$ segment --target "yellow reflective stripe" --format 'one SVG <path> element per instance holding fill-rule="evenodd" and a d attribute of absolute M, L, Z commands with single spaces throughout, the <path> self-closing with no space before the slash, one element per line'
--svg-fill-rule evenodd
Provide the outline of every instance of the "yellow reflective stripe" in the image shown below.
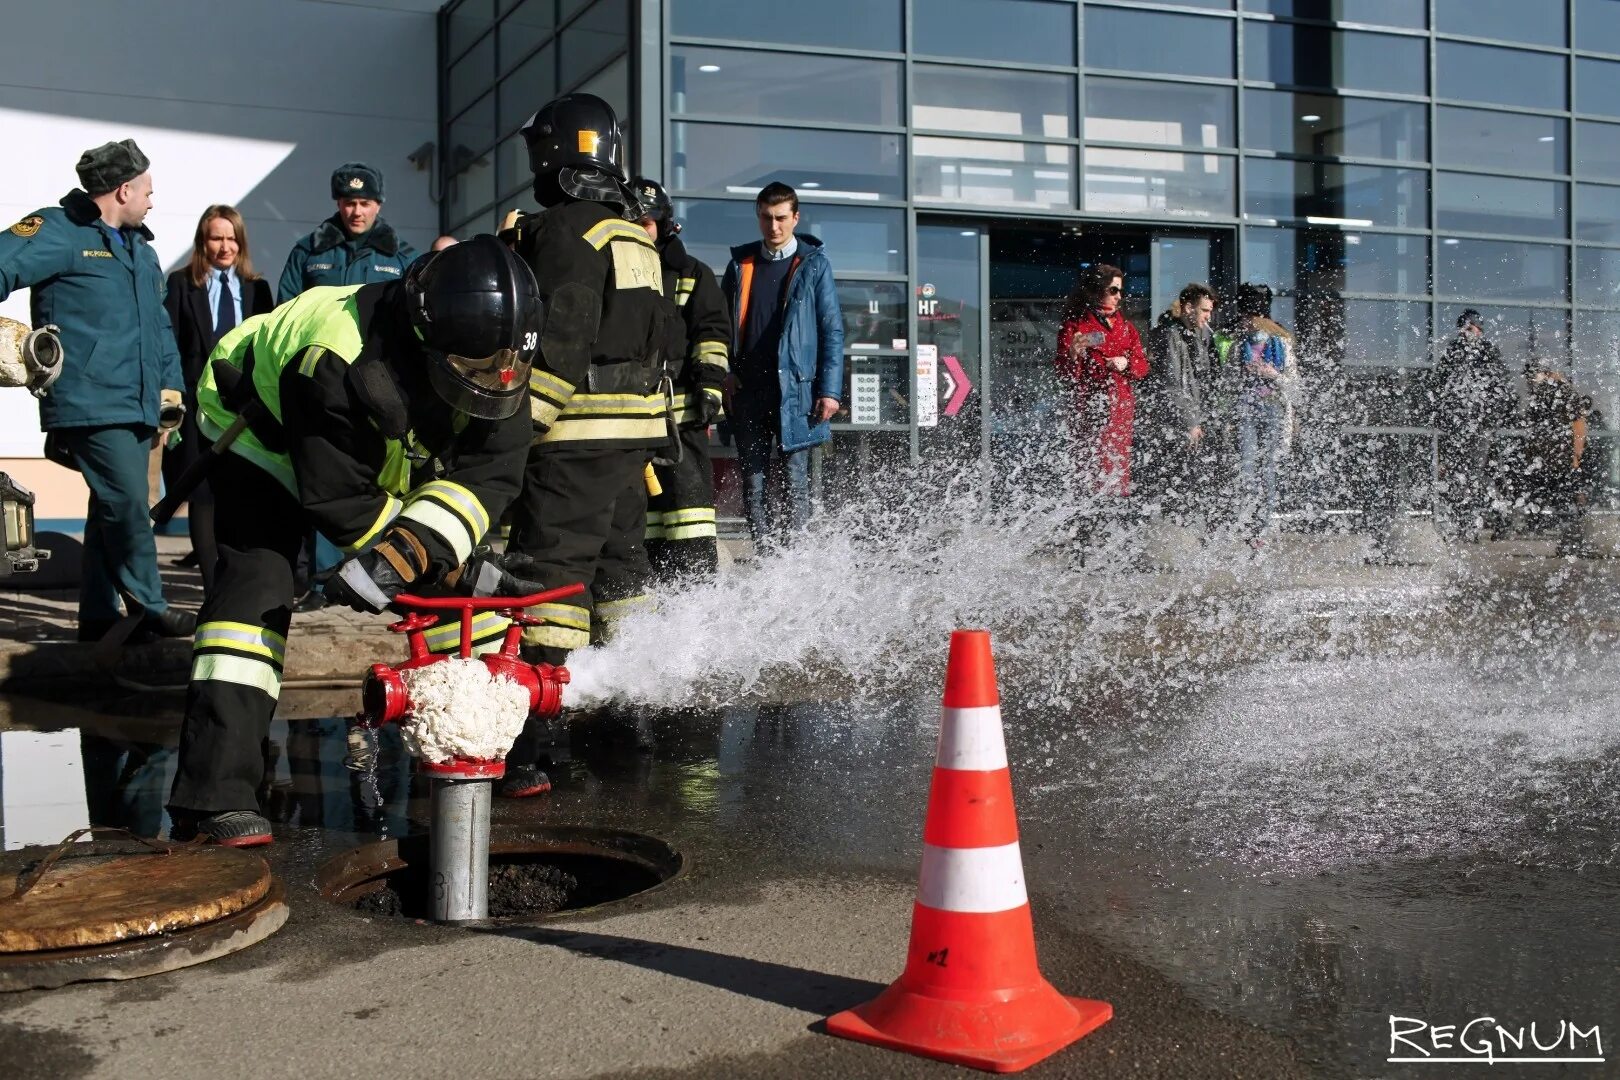
<path fill-rule="evenodd" d="M 558 603 L 545 603 L 527 609 L 528 615 L 545 620 L 549 624 L 579 629 L 588 631 L 590 624 L 590 610 L 582 606 Z"/>
<path fill-rule="evenodd" d="M 530 406 L 531 418 L 535 424 L 544 427 L 548 427 L 555 423 L 561 411 L 560 406 L 536 396 L 530 395 Z"/>
<path fill-rule="evenodd" d="M 397 520 L 415 522 L 431 530 L 445 540 L 451 546 L 456 564 L 464 563 L 470 556 L 477 540 L 469 531 L 462 518 L 436 502 L 426 499 L 421 499 L 407 505 Z"/>
<path fill-rule="evenodd" d="M 574 419 L 564 416 L 536 442 L 543 444 L 617 440 L 661 440 L 667 435 L 663 417 L 643 419 L 596 419 L 584 417 Z"/>
<path fill-rule="evenodd" d="M 318 362 L 326 353 L 326 349 L 319 346 L 312 346 L 307 349 L 299 365 L 299 374 L 306 377 L 313 377 Z"/>
<path fill-rule="evenodd" d="M 564 418 L 575 415 L 597 415 L 613 413 L 640 415 L 662 413 L 664 404 L 662 396 L 657 394 L 601 394 L 588 393 L 575 395 L 562 412 Z"/>
<path fill-rule="evenodd" d="M 716 521 L 716 514 L 713 507 L 693 507 L 668 511 L 664 513 L 663 519 L 665 524 L 683 524 L 706 521 L 711 522 Z"/>
<path fill-rule="evenodd" d="M 481 612 L 473 616 L 472 634 L 473 654 L 478 655 L 498 648 L 511 619 L 494 612 Z M 425 631 L 423 639 L 431 652 L 440 654 L 458 652 L 460 643 L 460 618 L 454 621 L 440 624 Z"/>
<path fill-rule="evenodd" d="M 412 500 L 423 498 L 431 498 L 460 515 L 477 539 L 481 539 L 490 529 L 490 518 L 477 495 L 470 489 L 458 483 L 447 480 L 434 480 L 418 487 L 411 495 Z"/>
<path fill-rule="evenodd" d="M 275 666 L 264 660 L 231 654 L 208 653 L 194 656 L 191 674 L 192 682 L 214 681 L 231 683 L 256 688 L 273 698 L 278 698 L 281 685 L 281 677 Z"/>
<path fill-rule="evenodd" d="M 543 395 L 559 403 L 564 403 L 575 393 L 575 386 L 563 379 L 549 372 L 536 368 L 530 368 L 529 385 L 532 392 Z"/>
<path fill-rule="evenodd" d="M 267 657 L 279 665 L 284 661 L 286 640 L 283 635 L 270 629 L 249 624 L 229 621 L 211 621 L 199 624 L 194 635 L 194 650 L 209 648 L 225 648 Z"/>
<path fill-rule="evenodd" d="M 399 516 L 404 506 L 402 501 L 391 495 L 387 495 L 383 506 L 374 522 L 362 535 L 350 543 L 342 546 L 341 550 L 348 554 L 354 554 L 362 550 L 375 540 L 382 530 Z"/>
<path fill-rule="evenodd" d="M 641 227 L 622 220 L 609 219 L 601 222 L 583 234 L 583 238 L 595 248 L 599 250 L 611 241 L 621 239 L 636 241 L 649 247 L 655 247 L 651 239 Z"/>
<path fill-rule="evenodd" d="M 728 349 L 725 343 L 714 341 L 702 341 L 695 346 L 695 355 L 705 362 L 712 362 L 722 366 L 727 365 Z"/>
<path fill-rule="evenodd" d="M 523 643 L 532 646 L 550 647 L 568 650 L 584 648 L 590 644 L 590 634 L 588 630 L 581 630 L 552 625 L 528 626 L 523 631 Z"/>
<path fill-rule="evenodd" d="M 663 529 L 661 538 L 670 541 L 707 538 L 717 537 L 717 525 L 713 521 L 705 523 L 698 523 L 683 525 L 671 525 Z"/>
<path fill-rule="evenodd" d="M 634 596 L 614 600 L 597 602 L 595 606 L 595 617 L 599 620 L 605 621 L 622 618 L 638 609 L 650 608 L 654 600 L 649 594 L 639 594 Z"/>

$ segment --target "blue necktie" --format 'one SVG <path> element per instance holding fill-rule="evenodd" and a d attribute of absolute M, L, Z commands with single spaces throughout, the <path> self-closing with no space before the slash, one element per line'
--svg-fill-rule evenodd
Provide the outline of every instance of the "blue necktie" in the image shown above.
<path fill-rule="evenodd" d="M 236 325 L 236 320 L 234 304 L 228 281 L 228 273 L 222 270 L 219 275 L 220 290 L 216 310 L 215 334 L 217 339 L 222 337 Z"/>

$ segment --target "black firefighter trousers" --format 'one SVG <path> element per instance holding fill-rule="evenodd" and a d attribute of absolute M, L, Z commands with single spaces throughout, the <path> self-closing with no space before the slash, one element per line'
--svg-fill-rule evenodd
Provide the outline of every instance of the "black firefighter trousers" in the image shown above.
<path fill-rule="evenodd" d="M 216 579 L 199 613 L 175 779 L 169 799 L 169 808 L 210 814 L 232 810 L 257 810 L 264 773 L 264 745 L 279 696 L 295 586 L 295 569 L 310 524 L 297 500 L 267 473 L 235 454 L 226 453 L 216 463 L 210 479 L 215 499 L 215 525 L 219 550 Z M 459 648 L 459 622 L 451 618 L 426 631 L 425 640 L 432 652 L 453 652 Z M 497 646 L 508 622 L 492 614 L 474 620 L 474 651 Z M 403 641 L 398 656 L 376 658 L 390 663 L 404 658 Z"/>
<path fill-rule="evenodd" d="M 658 465 L 655 470 L 663 492 L 649 498 L 646 520 L 646 549 L 653 571 L 661 580 L 672 581 L 684 577 L 712 577 L 718 570 L 718 556 L 713 474 L 708 428 L 682 428 L 680 432 L 681 456 L 673 465 Z"/>
<path fill-rule="evenodd" d="M 508 552 L 527 556 L 534 561 L 520 572 L 545 590 L 579 582 L 586 586 L 585 593 L 528 609 L 542 623 L 524 630 L 524 656 L 532 662 L 564 664 L 570 652 L 611 635 L 613 621 L 647 602 L 646 589 L 651 573 L 643 538 L 647 501 L 645 471 L 650 455 L 648 450 L 545 446 L 531 449 L 521 494 L 514 508 Z M 517 766 L 538 764 L 553 739 L 545 723 L 532 718 L 506 759 Z"/>
<path fill-rule="evenodd" d="M 199 613 L 175 779 L 168 807 L 208 814 L 231 810 L 258 810 L 258 791 L 264 776 L 263 746 L 279 694 L 294 591 L 294 569 L 304 539 L 305 517 L 297 501 L 269 474 L 229 452 L 219 459 L 210 480 L 215 500 L 215 525 L 219 556 L 214 583 Z"/>

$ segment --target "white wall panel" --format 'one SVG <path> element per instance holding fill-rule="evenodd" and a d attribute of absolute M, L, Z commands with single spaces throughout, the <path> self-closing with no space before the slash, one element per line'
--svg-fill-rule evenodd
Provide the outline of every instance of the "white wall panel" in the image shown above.
<path fill-rule="evenodd" d="M 383 214 L 415 247 L 425 248 L 437 232 L 438 212 L 429 192 L 429 173 L 414 171 L 406 156 L 436 136 L 436 0 L 58 0 L 5 5 L 6 62 L 0 66 L 0 124 L 9 160 L 0 188 L 0 228 L 56 201 L 77 183 L 72 167 L 83 150 L 109 140 L 134 137 L 152 161 L 156 206 L 148 222 L 165 269 L 173 269 L 188 253 L 197 218 L 210 203 L 234 202 L 247 218 L 255 266 L 275 284 L 291 244 L 333 211 L 327 182 L 332 168 L 345 161 L 362 160 L 384 171 L 388 197 Z M 0 391 L 0 457 L 38 456 L 40 442 L 34 400 L 20 390 Z M 0 303 L 0 313 L 27 321 L 26 293 Z"/>

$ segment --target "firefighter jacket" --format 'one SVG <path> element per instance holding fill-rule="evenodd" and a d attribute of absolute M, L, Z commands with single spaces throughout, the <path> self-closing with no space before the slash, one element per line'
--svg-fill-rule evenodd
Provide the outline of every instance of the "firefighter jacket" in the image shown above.
<path fill-rule="evenodd" d="M 431 389 L 426 365 L 404 313 L 401 283 L 314 288 L 269 313 L 250 318 L 222 338 L 211 358 L 227 362 L 223 373 L 212 363 L 197 388 L 202 435 L 217 441 L 245 408 L 251 424 L 232 443 L 229 450 L 260 467 L 298 499 L 312 526 L 351 555 L 400 530 L 423 548 L 428 581 L 462 565 L 518 493 L 532 429 L 522 409 L 504 421 L 478 420 L 455 412 Z"/>
<path fill-rule="evenodd" d="M 530 407 L 537 449 L 657 449 L 669 441 L 666 404 L 661 385 L 673 307 L 663 296 L 663 275 L 656 248 L 644 230 L 604 203 L 575 200 L 520 219 L 504 236 L 535 273 L 546 312 L 539 352 L 530 375 Z"/>
<path fill-rule="evenodd" d="M 316 287 L 376 283 L 400 280 L 417 256 L 415 249 L 401 238 L 390 225 L 379 217 L 367 233 L 350 237 L 335 214 L 298 241 L 288 256 L 278 287 L 278 302 L 284 303 L 308 289 Z"/>
<path fill-rule="evenodd" d="M 175 338 L 164 303 L 166 288 L 163 270 L 150 244 L 151 233 L 143 227 L 121 230 L 121 241 L 100 223 L 100 208 L 84 191 L 76 189 L 60 200 L 60 206 L 40 209 L 0 233 L 0 301 L 18 289 L 30 288 L 30 315 L 33 326 L 58 325 L 64 354 L 61 375 L 39 403 L 41 429 L 121 425 L 157 426 L 161 390 L 183 390 L 184 384 Z"/>
<path fill-rule="evenodd" d="M 728 354 L 731 329 L 729 309 L 714 273 L 708 266 L 688 253 L 678 236 L 672 235 L 657 244 L 662 262 L 665 295 L 673 301 L 682 316 L 672 340 L 679 340 L 680 348 L 671 358 L 670 366 L 674 372 L 676 422 L 681 423 L 697 419 L 694 409 L 693 395 L 707 394 L 718 403 L 729 367 Z"/>

